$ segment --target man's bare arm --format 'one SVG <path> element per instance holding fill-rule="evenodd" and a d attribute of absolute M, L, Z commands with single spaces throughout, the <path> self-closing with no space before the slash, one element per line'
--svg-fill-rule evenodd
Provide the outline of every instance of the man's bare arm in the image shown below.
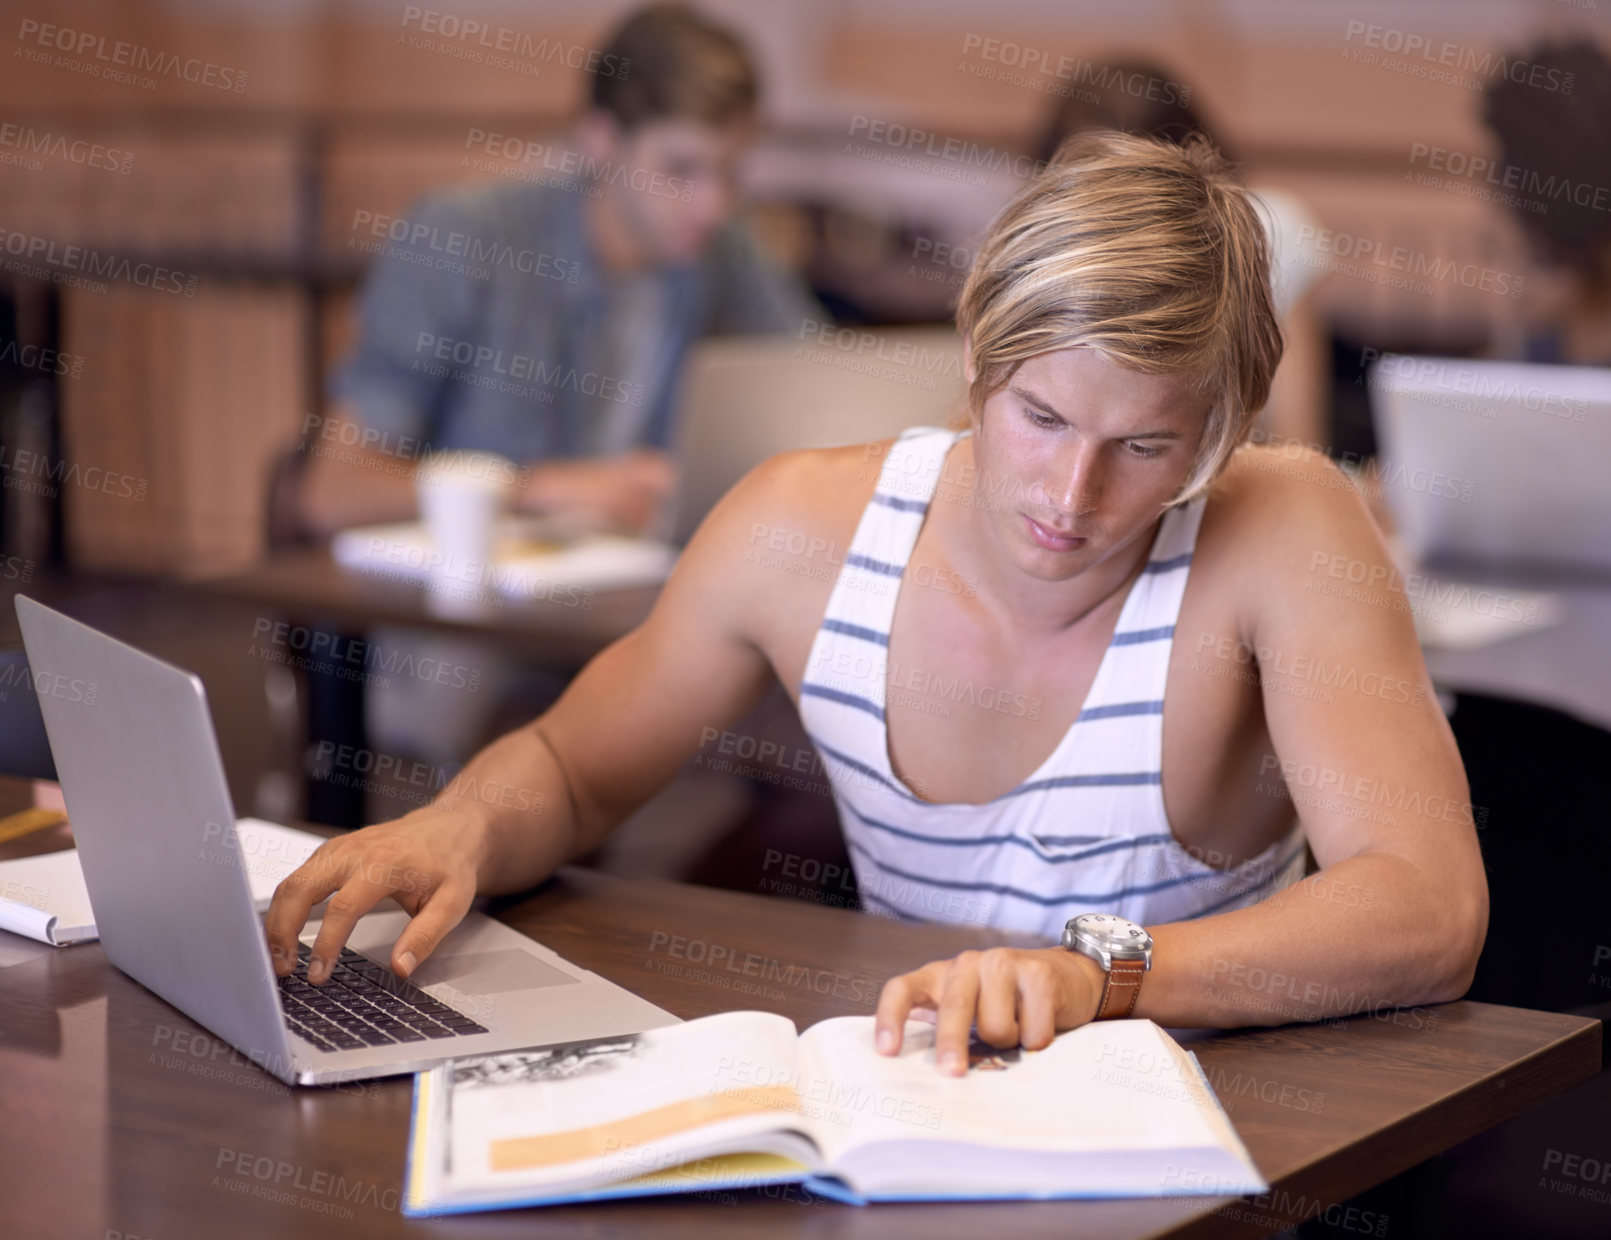
<path fill-rule="evenodd" d="M 1487 932 L 1487 888 L 1462 761 L 1432 687 L 1391 557 L 1365 506 L 1334 465 L 1317 455 L 1260 454 L 1283 468 L 1280 485 L 1258 486 L 1237 544 L 1265 551 L 1249 555 L 1242 636 L 1259 658 L 1264 712 L 1277 754 L 1253 774 L 1268 794 L 1292 797 L 1320 871 L 1248 909 L 1154 930 L 1157 962 L 1142 991 L 1137 1013 L 1165 1023 L 1213 1025 L 1269 1024 L 1458 998 L 1469 986 Z"/>
<path fill-rule="evenodd" d="M 361 916 L 390 894 L 415 917 L 393 949 L 393 968 L 406 975 L 463 916 L 474 896 L 520 890 L 538 883 L 564 861 L 593 849 L 612 828 L 667 783 L 698 748 L 703 728 L 728 726 L 752 710 L 772 681 L 772 670 L 755 637 L 756 609 L 774 605 L 775 583 L 756 579 L 767 571 L 743 563 L 749 532 L 757 520 L 767 521 L 781 467 L 768 461 L 742 480 L 711 513 L 690 542 L 645 623 L 595 657 L 540 719 L 502 738 L 473 759 L 432 804 L 400 819 L 331 840 L 277 888 L 265 925 L 278 969 L 289 970 L 296 938 L 315 903 L 331 897 L 313 957 L 331 961 Z"/>
<path fill-rule="evenodd" d="M 364 524 L 410 519 L 416 512 L 414 473 L 417 450 L 384 452 L 366 444 L 360 425 L 349 410 L 339 406 L 328 418 L 322 419 L 310 445 L 299 498 L 303 526 L 319 535 L 329 535 L 341 529 Z"/>
<path fill-rule="evenodd" d="M 414 472 L 425 451 L 419 440 L 400 440 L 395 451 L 379 451 L 349 414 L 340 413 L 322 422 L 310 450 L 299 497 L 303 527 L 323 537 L 357 525 L 412 519 L 418 513 Z M 520 512 L 586 514 L 608 528 L 636 534 L 654 526 L 675 485 L 675 469 L 666 453 L 641 447 L 614 457 L 547 460 L 523 463 L 510 504 Z"/>

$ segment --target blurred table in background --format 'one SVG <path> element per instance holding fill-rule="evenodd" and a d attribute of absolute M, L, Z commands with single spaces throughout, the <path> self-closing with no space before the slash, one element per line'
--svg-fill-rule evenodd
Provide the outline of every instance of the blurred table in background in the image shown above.
<path fill-rule="evenodd" d="M 1533 578 L 1523 579 L 1485 580 L 1482 587 L 1500 592 L 1545 591 L 1558 597 L 1560 610 L 1558 623 L 1533 627 L 1514 625 L 1512 633 L 1491 644 L 1462 649 L 1427 646 L 1424 655 L 1434 683 L 1439 688 L 1515 699 L 1561 710 L 1599 728 L 1611 731 L 1611 582 Z"/>
<path fill-rule="evenodd" d="M 190 581 L 179 587 L 197 599 L 248 607 L 254 612 L 253 631 L 292 652 L 312 656 L 298 677 L 306 705 L 275 721 L 279 748 L 302 755 L 295 765 L 306 784 L 298 813 L 316 821 L 352 828 L 373 820 L 363 789 L 307 764 L 316 748 L 366 750 L 372 745 L 365 719 L 365 687 L 335 660 L 318 658 L 315 636 L 356 638 L 361 649 L 374 631 L 401 628 L 483 642 L 561 684 L 603 649 L 641 624 L 652 608 L 659 586 L 587 591 L 583 607 L 573 591 L 565 603 L 551 598 L 496 599 L 471 612 L 442 613 L 426 586 L 345 570 L 323 549 L 282 552 L 241 573 Z M 290 805 L 257 803 L 256 812 L 284 818 Z M 288 637 L 273 636 L 281 623 L 292 627 Z M 469 750 L 479 747 L 480 738 L 468 738 Z M 298 634 L 309 650 L 296 645 Z"/>
<path fill-rule="evenodd" d="M 352 630 L 397 625 L 488 639 L 515 653 L 555 666 L 579 666 L 647 619 L 660 588 L 650 586 L 590 592 L 591 606 L 584 608 L 552 600 L 504 600 L 473 616 L 445 616 L 432 609 L 430 595 L 425 586 L 381 579 L 342 569 L 324 549 L 280 553 L 241 573 L 189 582 L 183 587 L 202 596 L 247 604 L 298 623 L 330 624 Z"/>

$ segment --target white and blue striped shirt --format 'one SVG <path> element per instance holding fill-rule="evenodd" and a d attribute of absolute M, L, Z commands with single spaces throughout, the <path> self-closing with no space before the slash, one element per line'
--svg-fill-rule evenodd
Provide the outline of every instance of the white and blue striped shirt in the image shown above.
<path fill-rule="evenodd" d="M 1150 925 L 1248 906 L 1302 876 L 1306 855 L 1300 826 L 1256 857 L 1230 870 L 1217 870 L 1187 853 L 1170 830 L 1161 787 L 1162 713 L 1173 637 L 1203 510 L 1202 498 L 1164 513 L 1145 567 L 1128 592 L 1119 621 L 1079 715 L 1045 762 L 1017 787 L 984 804 L 932 803 L 916 797 L 892 770 L 884 709 L 889 637 L 899 586 L 950 448 L 959 432 L 917 426 L 892 443 L 871 500 L 862 515 L 814 641 L 800 692 L 800 714 L 830 778 L 863 903 L 870 911 L 907 919 L 977 923 L 1058 938 L 1067 919 L 1082 912 L 1108 912 Z"/>

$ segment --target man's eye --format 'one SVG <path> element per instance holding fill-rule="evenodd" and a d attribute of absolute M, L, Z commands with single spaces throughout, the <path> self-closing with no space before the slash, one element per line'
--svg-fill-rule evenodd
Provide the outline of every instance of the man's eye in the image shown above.
<path fill-rule="evenodd" d="M 1163 451 L 1162 447 L 1147 446 L 1130 440 L 1127 445 L 1133 455 L 1144 458 L 1156 457 Z"/>

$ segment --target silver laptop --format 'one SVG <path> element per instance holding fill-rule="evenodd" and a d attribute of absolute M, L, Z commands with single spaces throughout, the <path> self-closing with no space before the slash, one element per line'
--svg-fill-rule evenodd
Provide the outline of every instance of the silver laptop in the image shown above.
<path fill-rule="evenodd" d="M 408 915 L 389 898 L 358 922 L 331 980 L 316 988 L 300 977 L 320 923 L 312 920 L 301 936 L 303 961 L 294 977 L 276 979 L 235 832 L 235 820 L 201 680 L 19 594 L 16 609 L 99 933 L 111 963 L 286 1083 L 315 1084 L 414 1072 L 451 1057 L 627 1034 L 677 1022 L 677 1018 L 479 912 L 471 912 L 404 983 L 386 965 Z"/>
<path fill-rule="evenodd" d="M 756 464 L 786 450 L 875 442 L 917 425 L 939 425 L 965 406 L 960 338 L 952 326 L 916 328 L 823 328 L 796 336 L 721 338 L 699 343 L 689 356 L 678 398 L 674 452 L 680 477 L 667 537 L 684 546 L 716 502 Z"/>
<path fill-rule="evenodd" d="M 1379 445 L 1379 482 L 1408 550 L 1421 564 L 1457 563 L 1520 568 L 1549 567 L 1611 572 L 1611 489 L 1605 485 L 1605 465 L 1611 461 L 1611 369 L 1390 355 L 1376 361 L 1370 375 L 1371 400 Z"/>

